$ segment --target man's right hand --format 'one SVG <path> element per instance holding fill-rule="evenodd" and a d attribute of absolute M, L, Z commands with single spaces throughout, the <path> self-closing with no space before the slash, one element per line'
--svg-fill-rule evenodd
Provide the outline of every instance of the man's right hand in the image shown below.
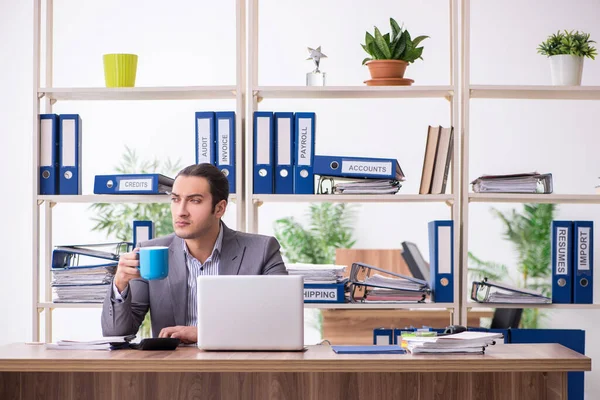
<path fill-rule="evenodd" d="M 139 249 L 135 248 L 132 252 L 122 254 L 119 259 L 117 270 L 115 275 L 114 280 L 115 285 L 121 294 L 125 289 L 126 289 L 130 280 L 140 277 L 140 273 L 138 268 L 139 264 L 138 253 Z"/>

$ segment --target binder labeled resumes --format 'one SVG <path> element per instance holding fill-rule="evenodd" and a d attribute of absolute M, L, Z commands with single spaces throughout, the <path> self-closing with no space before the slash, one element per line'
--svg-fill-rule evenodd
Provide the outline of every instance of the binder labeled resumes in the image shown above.
<path fill-rule="evenodd" d="M 294 163 L 294 150 L 295 142 L 294 119 L 294 114 L 290 112 L 278 112 L 274 114 L 275 121 L 274 125 L 275 131 L 275 173 L 274 192 L 277 194 L 294 194 L 294 173 L 293 169 Z"/>
<path fill-rule="evenodd" d="M 171 190 L 173 185 L 174 179 L 165 176 L 160 174 L 125 174 L 121 175 L 99 175 L 95 176 L 94 189 L 94 194 L 156 194 L 165 193 Z"/>
<path fill-rule="evenodd" d="M 594 259 L 593 250 L 594 239 L 593 230 L 593 221 L 574 221 L 573 225 L 574 243 L 573 262 L 574 260 L 573 302 L 579 304 L 593 304 L 593 263 Z"/>
<path fill-rule="evenodd" d="M 154 225 L 153 221 L 147 221 L 133 220 L 133 246 L 136 247 L 139 243 L 145 242 L 154 238 Z"/>
<path fill-rule="evenodd" d="M 437 220 L 429 222 L 428 226 L 429 232 L 430 273 L 430 286 L 432 291 L 431 300 L 437 302 L 449 303 L 454 301 L 453 260 L 454 260 L 453 237 L 453 220 Z"/>
<path fill-rule="evenodd" d="M 54 195 L 59 194 L 58 164 L 59 148 L 59 116 L 55 114 L 40 114 L 40 141 L 39 194 L 44 195 Z"/>
<path fill-rule="evenodd" d="M 314 165 L 315 132 L 316 114 L 312 112 L 299 112 L 295 114 L 295 150 L 294 179 L 294 194 L 314 194 L 314 173 L 313 169 Z"/>
<path fill-rule="evenodd" d="M 59 148 L 60 146 L 59 165 L 59 195 L 81 195 L 81 180 L 82 176 L 81 165 L 81 142 L 82 120 L 78 114 L 65 114 L 59 116 L 60 131 Z"/>
<path fill-rule="evenodd" d="M 572 254 L 573 250 L 572 246 L 573 242 L 573 227 L 571 221 L 552 221 L 551 229 L 552 235 L 551 256 L 552 264 L 552 302 L 555 303 L 565 304 L 572 303 L 573 295 L 573 286 L 572 279 L 573 269 Z"/>
<path fill-rule="evenodd" d="M 215 165 L 216 163 L 216 156 L 215 147 L 216 143 L 215 132 L 215 112 L 195 112 L 195 119 L 196 138 L 195 142 L 196 164 L 207 163 Z"/>
<path fill-rule="evenodd" d="M 273 171 L 274 157 L 273 153 L 274 145 L 274 116 L 272 112 L 257 112 L 254 113 L 254 130 L 253 134 L 254 142 L 253 156 L 254 160 L 253 171 L 253 193 L 258 194 L 270 194 L 274 193 L 274 178 Z"/>
<path fill-rule="evenodd" d="M 235 165 L 235 112 L 215 112 L 216 124 L 216 136 L 217 140 L 216 165 L 227 178 L 229 182 L 229 194 L 235 193 L 236 182 Z"/>
<path fill-rule="evenodd" d="M 346 156 L 328 156 L 316 155 L 314 165 L 314 173 L 318 175 L 327 176 L 362 178 L 369 178 L 388 179 L 402 181 L 406 179 L 397 160 L 385 158 L 345 157 Z"/>

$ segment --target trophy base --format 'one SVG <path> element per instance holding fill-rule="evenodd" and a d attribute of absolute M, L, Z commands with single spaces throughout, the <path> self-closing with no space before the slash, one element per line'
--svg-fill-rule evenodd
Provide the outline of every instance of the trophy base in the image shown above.
<path fill-rule="evenodd" d="M 306 86 L 325 86 L 326 84 L 326 73 L 324 72 L 310 72 L 306 74 Z"/>

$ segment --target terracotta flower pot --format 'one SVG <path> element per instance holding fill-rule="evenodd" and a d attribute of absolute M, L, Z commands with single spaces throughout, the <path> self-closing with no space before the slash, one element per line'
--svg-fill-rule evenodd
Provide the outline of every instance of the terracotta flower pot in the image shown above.
<path fill-rule="evenodd" d="M 367 62 L 366 61 L 372 79 L 393 78 L 403 78 L 406 69 L 408 65 L 407 61 L 400 60 L 372 60 Z"/>

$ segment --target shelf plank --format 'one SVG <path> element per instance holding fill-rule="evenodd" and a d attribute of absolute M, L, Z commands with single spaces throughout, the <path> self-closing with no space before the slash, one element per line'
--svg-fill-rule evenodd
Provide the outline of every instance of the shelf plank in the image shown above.
<path fill-rule="evenodd" d="M 600 204 L 600 195 L 594 194 L 572 195 L 574 194 L 523 194 L 501 193 L 469 193 L 469 202 L 496 203 L 555 203 L 578 204 Z"/>
<path fill-rule="evenodd" d="M 205 86 L 189 87 L 144 87 L 122 88 L 38 88 L 38 96 L 45 96 L 53 100 L 183 100 L 206 99 L 236 99 L 236 86 Z"/>
<path fill-rule="evenodd" d="M 38 308 L 49 309 L 83 309 L 98 308 L 102 308 L 103 304 L 101 303 L 61 303 L 43 302 L 38 304 Z"/>
<path fill-rule="evenodd" d="M 311 87 L 293 86 L 260 86 L 254 89 L 254 95 L 260 98 L 287 98 L 292 99 L 296 98 L 305 99 L 328 99 L 351 98 L 451 98 L 454 94 L 454 87 L 449 85 L 447 86 L 338 86 Z"/>
<path fill-rule="evenodd" d="M 540 85 L 534 86 L 525 86 L 515 85 L 511 86 L 497 85 L 471 85 L 469 92 L 471 98 L 506 99 L 551 99 L 574 100 L 596 100 L 600 99 L 600 86 L 544 86 Z"/>
<path fill-rule="evenodd" d="M 600 304 L 514 304 L 496 303 L 498 304 L 490 303 L 467 303 L 467 309 L 484 309 L 507 308 L 519 308 L 542 309 L 556 309 L 579 310 L 592 310 L 596 309 L 600 310 Z"/>
<path fill-rule="evenodd" d="M 450 203 L 454 202 L 454 195 L 414 195 L 406 194 L 384 195 L 328 195 L 324 194 L 320 195 L 279 195 L 263 194 L 261 195 L 253 195 L 252 199 L 255 203 L 272 202 L 290 202 L 294 203 L 305 202 L 321 202 L 344 203 L 403 203 L 447 202 Z"/>
<path fill-rule="evenodd" d="M 54 203 L 170 203 L 170 196 L 164 194 L 159 195 L 37 195 L 37 201 L 48 201 Z M 233 195 L 229 198 L 229 202 L 235 202 L 237 196 Z"/>

